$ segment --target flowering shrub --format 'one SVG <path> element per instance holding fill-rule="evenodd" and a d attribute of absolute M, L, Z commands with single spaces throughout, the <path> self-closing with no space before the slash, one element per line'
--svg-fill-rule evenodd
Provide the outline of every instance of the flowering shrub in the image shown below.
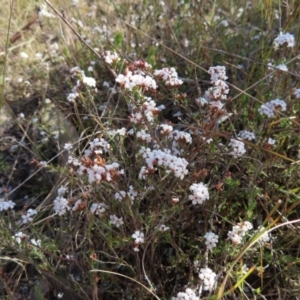
<path fill-rule="evenodd" d="M 286 298 L 293 299 L 293 290 L 298 292 L 299 272 L 289 270 L 297 265 L 297 225 L 284 226 L 286 222 L 294 222 L 298 220 L 299 162 L 299 113 L 298 56 L 299 46 L 292 25 L 297 7 L 290 3 L 285 9 L 289 18 L 284 27 L 288 32 L 274 36 L 281 12 L 264 4 L 254 8 L 249 1 L 243 4 L 222 4 L 218 10 L 208 2 L 194 1 L 161 1 L 119 5 L 117 17 L 85 1 L 72 1 L 69 12 L 47 11 L 47 5 L 40 8 L 39 17 L 56 25 L 60 17 L 73 29 L 71 34 L 63 28 L 65 44 L 51 42 L 43 52 L 33 55 L 22 46 L 17 56 L 27 80 L 10 81 L 7 74 L 3 78 L 14 99 L 22 88 L 22 102 L 27 94 L 38 103 L 37 108 L 24 111 L 20 108 L 15 111 L 17 126 L 4 130 L 7 135 L 16 131 L 15 137 L 0 138 L 5 160 L 0 153 L 0 202 L 3 258 L 0 277 L 6 290 L 1 294 L 19 299 L 27 298 L 138 299 L 217 299 L 265 297 L 274 292 L 270 286 L 289 294 Z M 12 289 L 11 282 L 16 282 L 16 275 L 40 286 L 44 279 L 52 287 L 38 296 L 35 287 L 24 296 L 20 284 Z M 29 169 L 25 176 L 16 179 L 13 174 Z M 18 263 L 11 271 L 5 260 Z M 40 70 L 39 77 L 35 78 L 31 70 Z M 9 173 L 5 162 L 14 162 Z M 14 64 L 9 62 L 8 72 L 12 72 Z M 259 16 L 269 16 L 267 22 Z"/>

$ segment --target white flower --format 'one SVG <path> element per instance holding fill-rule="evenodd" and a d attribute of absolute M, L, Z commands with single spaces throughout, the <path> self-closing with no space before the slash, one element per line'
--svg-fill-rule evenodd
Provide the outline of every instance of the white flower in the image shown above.
<path fill-rule="evenodd" d="M 70 102 L 74 102 L 79 95 L 79 93 L 75 92 L 74 93 L 70 93 L 67 97 L 67 100 Z"/>
<path fill-rule="evenodd" d="M 151 77 L 147 75 L 142 74 L 133 74 L 130 70 L 126 75 L 120 74 L 116 77 L 115 81 L 119 83 L 122 87 L 129 90 L 133 90 L 136 87 L 141 87 L 146 90 L 150 88 L 152 89 L 156 89 L 157 87 L 155 80 Z"/>
<path fill-rule="evenodd" d="M 94 78 L 90 77 L 83 76 L 82 80 L 84 84 L 90 87 L 96 87 L 96 80 Z"/>
<path fill-rule="evenodd" d="M 172 172 L 176 178 L 177 177 L 183 180 L 184 176 L 188 173 L 187 167 L 188 163 L 185 159 L 170 154 L 170 150 L 152 150 L 146 151 L 143 147 L 139 152 L 140 156 L 141 154 L 145 160 L 147 164 L 149 169 L 154 169 L 156 165 L 161 166 L 167 169 L 167 172 Z M 146 168 L 143 167 L 143 171 L 145 174 Z M 139 176 L 142 176 L 142 169 L 141 171 Z"/>
<path fill-rule="evenodd" d="M 238 137 L 243 140 L 247 140 L 252 141 L 250 140 L 255 140 L 255 138 L 256 138 L 254 133 L 250 131 L 244 130 L 242 132 L 241 130 L 238 134 Z"/>
<path fill-rule="evenodd" d="M 199 277 L 201 280 L 203 284 L 203 290 L 206 291 L 212 291 L 215 287 L 216 279 L 216 275 L 210 268 L 206 267 L 207 268 L 201 268 L 200 270 Z"/>
<path fill-rule="evenodd" d="M 117 53 L 115 52 L 108 51 L 104 51 L 103 56 L 104 54 L 104 59 L 107 64 L 111 64 L 120 60 L 120 59 Z"/>
<path fill-rule="evenodd" d="M 122 216 L 121 218 L 119 218 L 115 215 L 110 215 L 110 223 L 114 225 L 119 228 L 121 226 L 124 224 Z"/>
<path fill-rule="evenodd" d="M 228 234 L 228 238 L 232 240 L 233 244 L 237 245 L 241 243 L 242 242 L 242 238 L 245 236 L 246 232 L 252 229 L 253 227 L 252 223 L 248 222 L 249 221 L 246 221 L 239 223 L 235 226 L 234 225 L 232 231 L 229 231 Z"/>
<path fill-rule="evenodd" d="M 132 201 L 135 200 L 135 199 L 138 194 L 135 190 L 134 190 L 132 185 L 129 186 L 129 191 L 127 193 L 128 196 Z"/>
<path fill-rule="evenodd" d="M 41 247 L 41 240 L 39 239 L 40 240 L 31 239 L 30 242 L 33 246 L 37 247 Z"/>
<path fill-rule="evenodd" d="M 183 81 L 178 78 L 178 75 L 174 67 L 170 67 L 172 68 L 164 68 L 160 70 L 155 70 L 154 72 L 154 76 L 158 76 L 157 77 L 165 82 L 165 85 L 173 87 L 175 86 L 175 87 L 183 84 Z"/>
<path fill-rule="evenodd" d="M 22 223 L 25 224 L 29 222 L 33 221 L 33 216 L 37 214 L 37 211 L 33 209 L 27 209 L 29 210 L 25 213 L 27 214 L 22 215 Z"/>
<path fill-rule="evenodd" d="M 146 142 L 150 143 L 152 140 L 151 134 L 147 133 L 145 130 L 141 130 L 136 133 L 136 137 L 145 142 Z"/>
<path fill-rule="evenodd" d="M 297 99 L 299 99 L 300 97 L 300 89 L 295 89 L 294 94 Z"/>
<path fill-rule="evenodd" d="M 13 201 L 9 200 L 6 201 L 4 198 L 0 198 L 0 211 L 5 211 L 9 209 L 13 209 L 15 205 L 15 203 Z"/>
<path fill-rule="evenodd" d="M 72 143 L 68 142 L 69 143 L 65 143 L 64 148 L 66 150 L 71 150 L 73 147 Z"/>
<path fill-rule="evenodd" d="M 116 192 L 114 196 L 115 199 L 120 202 L 125 199 L 126 195 L 126 192 L 124 191 L 118 191 L 120 192 Z"/>
<path fill-rule="evenodd" d="M 28 59 L 29 57 L 27 53 L 23 52 L 21 52 L 20 55 L 20 57 L 24 59 Z"/>
<path fill-rule="evenodd" d="M 201 107 L 202 107 L 208 104 L 208 100 L 207 99 L 203 97 L 200 97 L 195 99 L 196 104 L 200 106 Z"/>
<path fill-rule="evenodd" d="M 171 133 L 173 131 L 173 127 L 171 125 L 165 124 L 160 124 L 159 127 L 161 129 L 160 132 L 162 134 L 166 134 L 166 135 Z"/>
<path fill-rule="evenodd" d="M 287 106 L 285 101 L 278 99 L 274 99 L 276 100 L 272 100 L 262 105 L 258 110 L 260 114 L 265 115 L 270 118 L 274 116 L 276 111 L 286 111 L 286 108 Z"/>
<path fill-rule="evenodd" d="M 186 292 L 179 292 L 177 295 L 177 297 L 172 297 L 172 300 L 200 300 L 200 298 L 196 296 L 195 292 L 192 289 L 188 288 L 184 291 Z"/>
<path fill-rule="evenodd" d="M 218 81 L 219 80 L 225 81 L 229 78 L 226 75 L 226 68 L 223 66 L 214 66 L 209 68 L 208 72 L 211 76 L 211 82 L 214 83 Z"/>
<path fill-rule="evenodd" d="M 231 139 L 229 145 L 230 146 L 233 148 L 233 151 L 230 152 L 231 155 L 236 158 L 241 156 L 246 153 L 246 150 L 243 142 L 239 141 L 235 139 Z"/>
<path fill-rule="evenodd" d="M 274 49 L 277 50 L 278 50 L 280 46 L 285 45 L 290 48 L 294 47 L 295 43 L 295 40 L 294 35 L 290 34 L 291 33 L 287 33 L 283 34 L 282 31 L 279 36 L 274 40 Z"/>
<path fill-rule="evenodd" d="M 102 203 L 93 203 L 90 209 L 91 212 L 96 215 L 100 215 L 104 213 L 108 207 L 106 204 Z"/>
<path fill-rule="evenodd" d="M 268 232 L 265 227 L 261 226 L 260 226 L 256 232 L 253 234 L 255 234 L 259 233 L 264 232 L 259 238 L 257 241 L 262 245 L 267 243 L 270 242 L 271 238 L 270 234 Z"/>
<path fill-rule="evenodd" d="M 43 5 L 40 5 L 38 12 L 39 16 L 42 17 L 55 18 L 55 15 L 52 14 L 47 11 L 47 6 L 45 4 L 41 4 Z"/>
<path fill-rule="evenodd" d="M 161 226 L 160 224 L 159 231 L 165 232 L 163 231 L 168 231 L 169 229 L 170 228 L 165 225 L 163 223 Z"/>
<path fill-rule="evenodd" d="M 228 21 L 226 20 L 222 20 L 220 23 L 220 25 L 225 26 L 223 27 L 228 27 L 229 25 Z"/>
<path fill-rule="evenodd" d="M 277 141 L 271 138 L 268 138 L 267 144 L 271 145 L 275 145 L 276 142 Z"/>
<path fill-rule="evenodd" d="M 204 236 L 205 240 L 206 239 L 205 243 L 207 247 L 207 249 L 211 250 L 215 247 L 218 242 L 218 236 L 212 232 L 207 232 Z"/>
<path fill-rule="evenodd" d="M 67 199 L 60 196 L 57 196 L 53 202 L 54 206 L 54 211 L 60 216 L 64 215 L 66 212 L 70 210 L 70 208 L 69 203 Z"/>
<path fill-rule="evenodd" d="M 57 192 L 58 196 L 63 196 L 68 190 L 66 187 L 62 186 L 59 188 L 58 188 Z"/>
<path fill-rule="evenodd" d="M 280 70 L 283 71 L 287 72 L 288 71 L 288 67 L 284 64 L 280 64 L 276 66 L 275 67 L 275 68 Z"/>
<path fill-rule="evenodd" d="M 208 188 L 202 183 L 200 183 L 198 184 L 195 183 L 190 186 L 189 190 L 193 192 L 193 195 L 189 195 L 189 199 L 192 200 L 192 205 L 201 204 L 205 201 L 209 199 L 209 197 Z"/>
<path fill-rule="evenodd" d="M 139 231 L 135 231 L 134 234 L 133 233 L 131 237 L 134 239 L 136 244 L 140 244 L 144 243 L 144 233 Z"/>
<path fill-rule="evenodd" d="M 20 244 L 22 244 L 20 243 L 28 237 L 26 234 L 25 234 L 21 232 L 17 232 L 19 233 L 16 233 L 13 237 L 19 245 Z"/>

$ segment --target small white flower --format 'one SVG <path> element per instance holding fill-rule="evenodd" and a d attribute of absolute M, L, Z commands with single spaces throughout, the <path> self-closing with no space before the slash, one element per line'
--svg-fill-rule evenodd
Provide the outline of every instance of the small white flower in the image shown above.
<path fill-rule="evenodd" d="M 104 59 L 107 64 L 111 64 L 119 61 L 120 59 L 117 53 L 115 52 L 108 51 L 104 51 L 103 56 L 104 54 Z"/>
<path fill-rule="evenodd" d="M 246 151 L 244 143 L 235 139 L 231 139 L 229 144 L 227 144 L 233 148 L 233 149 L 234 150 L 229 153 L 234 157 L 237 158 L 241 156 L 246 153 Z"/>
<path fill-rule="evenodd" d="M 20 57 L 24 59 L 28 59 L 29 57 L 29 55 L 27 53 L 23 52 L 21 52 L 20 55 Z"/>
<path fill-rule="evenodd" d="M 96 87 L 96 80 L 94 78 L 90 77 L 83 76 L 82 80 L 84 84 L 90 87 Z"/>
<path fill-rule="evenodd" d="M 267 144 L 271 145 L 275 145 L 276 142 L 277 141 L 271 138 L 268 138 Z"/>
<path fill-rule="evenodd" d="M 177 295 L 177 297 L 172 297 L 172 300 L 200 300 L 200 298 L 196 296 L 195 292 L 192 289 L 188 288 L 184 291 L 186 292 L 179 292 Z"/>
<path fill-rule="evenodd" d="M 264 232 L 260 237 L 259 236 L 258 243 L 261 243 L 259 244 L 263 245 L 267 243 L 270 242 L 271 238 L 270 234 L 268 232 L 265 227 L 261 226 L 260 226 L 256 232 L 253 234 Z"/>
<path fill-rule="evenodd" d="M 294 92 L 295 97 L 298 99 L 300 98 L 300 89 L 296 89 Z"/>
<path fill-rule="evenodd" d="M 286 111 L 287 106 L 285 101 L 278 99 L 274 99 L 276 100 L 272 100 L 262 105 L 258 110 L 260 114 L 265 115 L 270 118 L 274 116 L 276 111 Z"/>
<path fill-rule="evenodd" d="M 18 244 L 21 244 L 23 240 L 24 241 L 28 236 L 27 235 L 21 232 L 17 232 L 19 233 L 16 233 L 13 237 Z"/>
<path fill-rule="evenodd" d="M 199 277 L 201 280 L 203 284 L 203 290 L 206 291 L 211 291 L 215 288 L 216 278 L 216 273 L 215 273 L 209 268 L 208 267 L 200 269 Z"/>
<path fill-rule="evenodd" d="M 122 216 L 121 218 L 119 218 L 115 215 L 110 215 L 110 220 L 111 224 L 112 224 L 119 228 L 121 226 L 124 224 Z"/>
<path fill-rule="evenodd" d="M 202 107 L 208 104 L 209 101 L 205 98 L 204 97 L 200 97 L 195 99 L 196 104 L 200 106 L 201 107 Z"/>
<path fill-rule="evenodd" d="M 216 248 L 216 246 L 218 242 L 218 236 L 212 232 L 207 232 L 204 236 L 205 240 L 206 239 L 205 243 L 207 247 L 207 249 L 212 250 L 215 246 Z"/>
<path fill-rule="evenodd" d="M 68 190 L 66 187 L 62 186 L 59 188 L 58 188 L 57 192 L 58 196 L 63 196 Z"/>
<path fill-rule="evenodd" d="M 144 243 L 144 233 L 139 231 L 135 231 L 134 234 L 133 233 L 131 237 L 134 239 L 136 244 L 140 244 Z"/>
<path fill-rule="evenodd" d="M 47 6 L 45 4 L 41 4 L 43 5 L 40 5 L 38 12 L 39 16 L 42 17 L 55 18 L 55 15 L 52 14 L 47 11 Z"/>
<path fill-rule="evenodd" d="M 70 210 L 70 208 L 69 203 L 67 199 L 60 196 L 57 196 L 53 202 L 54 206 L 54 211 L 60 216 L 64 215 L 66 212 Z"/>
<path fill-rule="evenodd" d="M 41 247 L 41 240 L 39 239 L 40 240 L 31 239 L 30 242 L 33 246 L 40 247 Z"/>
<path fill-rule="evenodd" d="M 205 201 L 209 199 L 209 197 L 208 188 L 202 183 L 200 183 L 198 184 L 195 183 L 190 186 L 189 190 L 193 192 L 193 195 L 189 195 L 189 199 L 192 200 L 192 205 L 201 204 Z"/>
<path fill-rule="evenodd" d="M 96 215 L 100 215 L 104 213 L 108 207 L 106 204 L 102 203 L 93 203 L 90 209 L 91 212 Z"/>
<path fill-rule="evenodd" d="M 255 138 L 256 138 L 254 133 L 250 131 L 244 130 L 242 132 L 241 130 L 238 134 L 238 137 L 243 140 L 247 140 L 252 141 L 250 140 L 255 140 Z"/>
<path fill-rule="evenodd" d="M 22 223 L 25 224 L 30 222 L 33 221 L 33 216 L 37 214 L 37 211 L 33 209 L 27 209 L 29 210 L 25 213 L 27 214 L 22 215 Z"/>
<path fill-rule="evenodd" d="M 161 226 L 160 224 L 159 230 L 163 232 L 170 230 L 168 229 L 170 228 L 165 225 L 163 223 Z"/>
<path fill-rule="evenodd" d="M 280 46 L 286 45 L 289 48 L 293 48 L 295 44 L 295 40 L 294 35 L 293 35 L 289 33 L 285 33 L 285 34 L 281 32 L 279 36 L 274 40 L 274 49 L 277 50 L 278 50 Z"/>
<path fill-rule="evenodd" d="M 79 95 L 79 93 L 75 92 L 74 93 L 70 93 L 67 97 L 67 100 L 70 102 L 74 102 L 77 98 Z"/>
<path fill-rule="evenodd" d="M 71 150 L 73 147 L 72 143 L 68 142 L 69 143 L 65 143 L 64 148 L 66 150 Z"/>
<path fill-rule="evenodd" d="M 0 211 L 5 211 L 11 209 L 13 209 L 15 205 L 15 203 L 13 201 L 9 200 L 6 201 L 4 198 L 0 198 Z"/>

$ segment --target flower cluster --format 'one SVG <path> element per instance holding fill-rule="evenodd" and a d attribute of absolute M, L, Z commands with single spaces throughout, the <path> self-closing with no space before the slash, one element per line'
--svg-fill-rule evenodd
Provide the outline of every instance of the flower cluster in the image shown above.
<path fill-rule="evenodd" d="M 13 239 L 19 244 L 21 244 L 24 240 L 28 238 L 28 235 L 27 235 L 22 232 L 20 232 L 16 233 L 13 237 Z"/>
<path fill-rule="evenodd" d="M 271 238 L 270 234 L 268 232 L 264 226 L 260 226 L 254 234 L 261 234 L 261 235 L 258 240 L 258 243 L 262 245 L 267 243 L 270 242 Z M 263 232 L 265 233 L 262 233 Z"/>
<path fill-rule="evenodd" d="M 171 154 L 169 150 L 165 149 L 164 151 L 159 149 L 152 150 L 148 148 L 142 147 L 139 152 L 145 160 L 147 164 L 148 169 L 144 167 L 140 173 L 140 179 L 145 179 L 147 174 L 151 174 L 155 170 L 155 166 L 160 166 L 166 168 L 166 173 L 173 173 L 175 177 L 182 179 L 188 172 L 187 168 L 188 162 L 184 159 Z"/>
<path fill-rule="evenodd" d="M 60 187 L 57 192 L 58 195 L 57 196 L 53 202 L 54 208 L 55 213 L 56 213 L 60 216 L 64 215 L 66 212 L 70 210 L 70 208 L 68 200 L 65 197 L 64 199 L 64 195 L 67 191 L 68 190 L 64 187 Z"/>
<path fill-rule="evenodd" d="M 142 98 L 138 100 L 141 102 L 138 106 L 132 103 L 130 104 L 131 114 L 129 117 L 130 121 L 135 124 L 144 124 L 146 119 L 151 125 L 154 121 L 154 116 L 158 114 L 159 112 L 165 108 L 166 107 L 162 105 L 158 107 L 157 108 L 156 103 L 152 98 L 148 97 L 140 97 Z"/>
<path fill-rule="evenodd" d="M 37 211 L 34 209 L 27 209 L 29 210 L 25 213 L 27 214 L 22 215 L 22 223 L 25 224 L 32 221 L 33 220 L 33 216 L 37 214 Z"/>
<path fill-rule="evenodd" d="M 120 59 L 117 53 L 115 52 L 108 51 L 104 51 L 103 55 L 105 63 L 110 64 L 110 65 L 119 61 Z"/>
<path fill-rule="evenodd" d="M 226 70 L 224 66 L 216 66 L 214 67 L 209 67 L 211 68 L 207 71 L 211 76 L 211 82 L 213 85 L 213 87 L 209 88 L 207 92 L 205 94 L 206 98 L 210 100 L 211 101 L 215 101 L 226 100 L 229 92 L 229 87 L 225 81 L 229 78 L 226 75 Z"/>
<path fill-rule="evenodd" d="M 210 268 L 206 267 L 207 268 L 201 268 L 200 270 L 199 277 L 201 280 L 203 284 L 203 290 L 206 291 L 211 291 L 215 288 L 216 278 L 216 273 L 213 272 Z"/>
<path fill-rule="evenodd" d="M 13 201 L 9 200 L 6 201 L 4 198 L 0 198 L 0 211 L 5 211 L 11 209 L 13 209 L 15 205 L 15 203 Z"/>
<path fill-rule="evenodd" d="M 206 245 L 208 250 L 212 250 L 217 245 L 218 241 L 218 236 L 212 232 L 207 232 L 204 236 L 205 240 L 206 238 L 205 245 Z"/>
<path fill-rule="evenodd" d="M 73 173 L 75 172 L 81 176 L 87 174 L 89 183 L 99 183 L 103 181 L 111 182 L 117 179 L 123 171 L 119 171 L 119 164 L 115 162 L 107 165 L 106 160 L 99 155 L 109 150 L 110 146 L 108 142 L 101 138 L 101 139 L 95 138 L 90 144 L 90 146 L 85 152 L 80 162 L 76 157 L 69 156 L 68 161 L 69 164 Z"/>
<path fill-rule="evenodd" d="M 209 197 L 208 188 L 202 183 L 195 184 L 197 183 L 195 183 L 190 186 L 189 190 L 193 192 L 193 194 L 191 195 L 189 195 L 189 199 L 192 200 L 192 205 L 201 204 L 205 201 L 209 199 Z"/>
<path fill-rule="evenodd" d="M 160 70 L 155 70 L 154 72 L 154 76 L 157 76 L 160 80 L 164 81 L 165 85 L 170 87 L 174 87 L 182 85 L 183 81 L 178 78 L 178 75 L 175 69 L 176 68 L 170 67 L 172 68 L 164 68 Z"/>
<path fill-rule="evenodd" d="M 127 62 L 127 67 L 125 75 L 121 74 L 118 75 L 115 80 L 118 84 L 119 83 L 122 88 L 132 91 L 133 89 L 140 88 L 143 90 L 148 90 L 150 89 L 155 90 L 157 87 L 156 81 L 150 76 L 146 74 L 146 70 L 152 67 L 152 66 L 141 60 L 139 60 L 132 63 Z"/>
<path fill-rule="evenodd" d="M 233 149 L 234 150 L 229 153 L 235 158 L 239 157 L 246 153 L 246 151 L 244 143 L 235 139 L 231 139 L 229 144 L 227 144 L 233 148 Z"/>
<path fill-rule="evenodd" d="M 286 106 L 287 106 L 285 101 L 278 99 L 274 99 L 276 100 L 272 100 L 262 105 L 258 110 L 261 115 L 265 115 L 269 118 L 273 117 L 274 116 L 276 111 L 286 111 Z"/>
<path fill-rule="evenodd" d="M 134 243 L 135 244 L 134 251 L 138 252 L 139 250 L 139 248 L 138 248 L 140 244 L 144 243 L 144 233 L 140 231 L 135 231 L 133 235 L 132 233 L 132 238 L 135 240 Z"/>
<path fill-rule="evenodd" d="M 282 31 L 279 36 L 274 40 L 274 49 L 277 50 L 281 47 L 280 46 L 286 45 L 289 48 L 293 48 L 295 44 L 295 40 L 294 35 L 290 34 L 291 33 L 287 33 L 283 34 Z"/>
<path fill-rule="evenodd" d="M 122 191 L 120 191 L 116 192 L 114 196 L 116 200 L 120 202 L 124 200 L 127 197 L 133 202 L 135 199 L 138 193 L 134 190 L 133 186 L 129 186 L 129 188 L 128 192 Z"/>
<path fill-rule="evenodd" d="M 159 125 L 160 131 L 160 133 L 163 135 L 169 135 L 173 130 L 173 126 L 166 124 L 161 124 Z"/>
<path fill-rule="evenodd" d="M 232 240 L 233 244 L 237 245 L 241 243 L 242 239 L 245 235 L 247 231 L 251 230 L 253 227 L 253 226 L 250 222 L 246 221 L 239 223 L 235 226 L 234 225 L 232 231 L 229 231 L 228 234 L 228 238 Z"/>
<path fill-rule="evenodd" d="M 176 130 L 175 130 L 171 132 L 168 137 L 171 139 L 172 139 L 177 142 L 183 141 L 185 143 L 191 144 L 192 142 L 192 138 L 190 133 L 182 131 Z"/>
<path fill-rule="evenodd" d="M 94 78 L 85 76 L 85 73 L 78 67 L 73 67 L 70 71 L 72 77 L 78 78 L 77 79 L 76 84 L 72 89 L 71 93 L 68 94 L 67 99 L 70 102 L 74 102 L 79 95 L 79 91 L 81 90 L 83 86 L 94 87 L 96 87 L 96 82 Z"/>
<path fill-rule="evenodd" d="M 249 140 L 247 141 L 255 140 L 256 137 L 254 133 L 250 131 L 244 130 L 242 132 L 241 130 L 238 134 L 238 137 L 243 140 Z"/>
<path fill-rule="evenodd" d="M 172 297 L 172 300 L 200 300 L 200 298 L 196 296 L 195 292 L 192 289 L 188 288 L 184 291 L 186 292 L 179 292 L 177 295 L 177 297 Z"/>

